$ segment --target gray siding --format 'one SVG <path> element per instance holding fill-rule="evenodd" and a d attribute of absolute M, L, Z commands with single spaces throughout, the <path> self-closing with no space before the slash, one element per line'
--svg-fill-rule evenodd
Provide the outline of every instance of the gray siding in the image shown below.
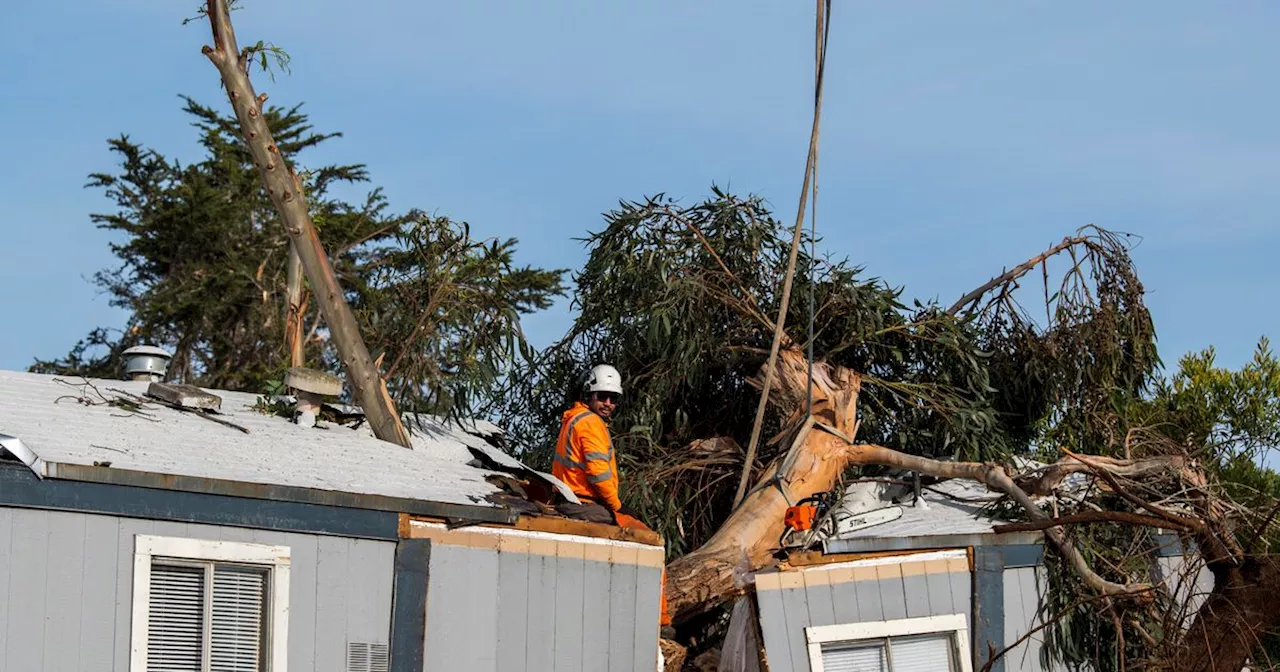
<path fill-rule="evenodd" d="M 432 544 L 426 617 L 425 672 L 464 670 L 471 672 L 594 672 L 601 671 L 652 672 L 656 666 L 656 645 L 658 634 L 660 568 L 590 560 L 580 555 L 546 554 L 436 543 Z"/>
<path fill-rule="evenodd" d="M 1190 627 L 1193 618 L 1213 590 L 1214 582 L 1212 573 L 1206 568 L 1200 556 L 1194 553 L 1190 555 L 1177 555 L 1158 557 L 1153 568 L 1156 580 L 1164 583 L 1172 595 L 1174 605 L 1182 605 L 1177 613 L 1171 614 L 1172 618 L 1184 628 Z"/>
<path fill-rule="evenodd" d="M 285 545 L 291 549 L 289 655 L 290 669 L 343 672 L 348 640 L 388 644 L 390 623 L 394 543 L 186 523 L 163 522 L 58 511 L 0 508 L 0 669 L 51 672 L 128 672 L 132 613 L 134 536 L 140 534 Z"/>
<path fill-rule="evenodd" d="M 1012 645 L 1028 633 L 1043 625 L 1045 616 L 1041 611 L 1042 597 L 1047 589 L 1047 574 L 1042 565 L 1006 569 L 1003 574 L 1004 594 L 1003 604 L 1004 616 L 1004 646 Z M 1044 670 L 1053 671 L 1067 669 L 1055 660 L 1045 667 L 1041 661 L 1047 630 L 1040 629 L 1004 655 L 1005 672 L 1040 672 Z"/>
<path fill-rule="evenodd" d="M 758 577 L 757 588 L 761 628 L 770 672 L 810 672 L 805 627 L 957 614 L 965 614 L 972 632 L 970 603 L 971 577 L 969 571 L 909 571 L 905 575 L 898 564 L 884 564 L 859 570 L 866 578 L 851 581 L 848 574 L 840 571 L 827 572 L 816 566 L 800 572 L 784 572 L 792 576 L 782 578 L 780 588 L 762 587 Z M 946 561 L 932 561 L 927 565 L 932 569 Z"/>

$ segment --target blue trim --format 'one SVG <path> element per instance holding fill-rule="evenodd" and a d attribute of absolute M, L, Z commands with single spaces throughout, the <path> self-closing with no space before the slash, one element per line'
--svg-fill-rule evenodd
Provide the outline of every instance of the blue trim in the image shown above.
<path fill-rule="evenodd" d="M 982 669 L 991 654 L 1000 652 L 1004 649 L 1005 615 L 1003 610 L 1004 602 L 1004 582 L 1005 556 L 1001 546 L 979 546 L 974 548 L 973 652 L 975 669 Z M 1004 657 L 1000 657 L 991 665 L 990 672 L 1005 672 Z"/>
<path fill-rule="evenodd" d="M 1184 543 L 1178 535 L 1174 534 L 1162 534 L 1154 536 L 1157 544 L 1155 551 L 1157 557 L 1180 557 L 1186 555 L 1191 555 L 1198 551 L 1194 540 L 1189 539 Z"/>
<path fill-rule="evenodd" d="M 1032 567 L 1043 564 L 1044 548 L 1043 544 L 1027 544 L 1025 545 L 1018 545 L 1002 546 L 1004 568 Z"/>
<path fill-rule="evenodd" d="M 394 566 L 394 585 L 390 642 L 390 669 L 394 672 L 421 672 L 424 668 L 425 657 L 426 611 L 431 543 L 429 539 L 401 539 L 397 545 Z"/>
<path fill-rule="evenodd" d="M 392 512 L 179 491 L 121 485 L 38 478 L 24 464 L 0 464 L 0 506 L 64 510 L 125 517 L 254 528 L 259 529 L 390 540 L 398 539 L 399 514 Z"/>

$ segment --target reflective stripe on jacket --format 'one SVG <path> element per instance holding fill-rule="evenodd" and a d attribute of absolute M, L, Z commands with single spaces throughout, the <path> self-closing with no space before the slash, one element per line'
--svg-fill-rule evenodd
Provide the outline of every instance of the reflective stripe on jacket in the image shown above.
<path fill-rule="evenodd" d="M 594 413 L 582 402 L 576 402 L 563 416 L 552 467 L 552 474 L 566 484 L 576 495 L 592 499 L 614 511 L 620 510 L 622 506 L 618 493 L 618 484 L 616 462 L 608 430 L 602 418 Z"/>

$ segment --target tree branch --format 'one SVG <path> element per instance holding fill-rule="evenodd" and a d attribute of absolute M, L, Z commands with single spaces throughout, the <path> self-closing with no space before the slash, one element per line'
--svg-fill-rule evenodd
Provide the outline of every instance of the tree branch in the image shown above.
<path fill-rule="evenodd" d="M 1043 252 L 1020 264 L 999 276 L 997 276 L 978 288 L 965 295 L 948 309 L 947 314 L 957 315 L 962 309 L 978 300 L 989 291 L 1019 278 L 1050 257 L 1075 246 L 1089 243 L 1089 238 L 1084 236 L 1068 237 Z"/>
<path fill-rule="evenodd" d="M 1089 465 L 1079 460 L 1072 453 L 1057 462 L 1042 469 L 1017 476 L 1015 480 L 1022 489 L 1032 496 L 1048 496 L 1068 476 L 1075 473 L 1094 473 Z M 1089 456 L 1090 463 L 1114 475 L 1129 478 L 1148 476 L 1163 472 L 1178 471 L 1186 467 L 1186 459 L 1180 456 L 1164 456 L 1136 459 L 1120 459 L 1101 456 Z"/>
<path fill-rule="evenodd" d="M 936 477 L 971 479 L 985 484 L 990 488 L 1007 495 L 1021 506 L 1036 521 L 1051 520 L 1031 499 L 1029 495 L 1015 484 L 1002 467 L 993 464 L 946 462 L 907 454 L 878 445 L 862 444 L 853 447 L 852 464 L 873 464 L 896 467 Z M 1150 586 L 1146 584 L 1120 584 L 1106 580 L 1095 572 L 1059 527 L 1049 527 L 1043 531 L 1073 570 L 1089 588 L 1101 594 L 1139 598 L 1150 597 Z"/>
<path fill-rule="evenodd" d="M 1164 519 L 1146 515 L 1120 511 L 1087 511 L 1053 518 L 1031 522 L 1011 523 L 993 526 L 993 531 L 998 534 L 1040 530 L 1072 524 L 1082 524 L 1102 522 L 1116 522 L 1134 525 L 1154 527 L 1177 527 L 1181 529 L 1189 529 Z"/>

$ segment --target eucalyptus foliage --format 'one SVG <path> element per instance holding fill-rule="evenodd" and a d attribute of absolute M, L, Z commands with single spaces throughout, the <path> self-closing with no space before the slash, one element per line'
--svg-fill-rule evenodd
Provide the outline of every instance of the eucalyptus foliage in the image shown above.
<path fill-rule="evenodd" d="M 1149 393 L 1127 405 L 1124 416 L 1114 416 L 1110 423 L 1125 434 L 1124 450 L 1138 456 L 1179 451 L 1194 457 L 1212 479 L 1209 493 L 1229 516 L 1246 554 L 1261 556 L 1280 550 L 1280 532 L 1274 524 L 1280 508 L 1280 475 L 1262 465 L 1280 448 L 1280 363 L 1263 337 L 1250 360 L 1236 371 L 1218 366 L 1213 348 L 1184 356 L 1171 376 L 1154 381 Z M 1055 655 L 1072 669 L 1102 671 L 1133 669 L 1139 661 L 1160 669 L 1177 655 L 1177 636 L 1196 614 L 1162 593 L 1157 610 L 1129 609 L 1117 604 L 1114 617 L 1101 617 L 1100 603 L 1082 590 L 1069 568 L 1049 562 L 1051 590 L 1047 591 L 1046 614 L 1058 619 L 1049 630 L 1045 655 Z M 1074 528 L 1075 544 L 1085 552 L 1091 565 L 1112 581 L 1146 581 L 1150 570 L 1150 550 L 1158 545 L 1152 530 L 1127 526 L 1094 525 Z M 1136 487 L 1149 501 L 1176 501 L 1182 494 L 1177 484 L 1145 483 Z M 1271 661 L 1257 660 L 1256 670 L 1280 667 L 1280 632 L 1262 637 L 1262 651 Z M 1124 511 L 1126 503 L 1112 493 L 1100 491 L 1090 498 L 1094 506 Z M 1124 662 L 1115 654 L 1121 640 L 1125 645 Z M 1158 641 L 1149 643 L 1142 633 L 1152 634 Z"/>
<path fill-rule="evenodd" d="M 663 196 L 624 202 L 606 216 L 604 228 L 586 238 L 590 259 L 575 277 L 578 317 L 567 335 L 511 381 L 502 417 L 529 459 L 548 461 L 559 413 L 575 394 L 579 374 L 594 362 L 611 362 L 623 372 L 627 392 L 612 429 L 623 460 L 623 497 L 661 529 L 675 554 L 699 545 L 724 519 L 730 509 L 733 481 L 744 456 L 721 443 L 690 443 L 722 435 L 746 445 L 759 393 L 747 382 L 766 360 L 791 238 L 760 197 L 738 197 L 715 188 L 710 199 L 688 206 Z M 1051 319 L 1040 325 L 1006 292 L 955 315 L 932 302 L 904 301 L 901 290 L 834 255 L 799 255 L 786 329 L 790 345 L 807 347 L 811 314 L 813 348 L 817 357 L 863 374 L 859 439 L 915 454 L 985 460 L 1031 451 L 1078 421 L 1091 437 L 1099 433 L 1089 425 L 1100 405 L 1138 397 L 1158 363 L 1149 316 L 1141 301 L 1141 289 L 1122 239 L 1098 230 L 1089 236 L 1076 263 L 1046 307 Z M 767 418 L 765 437 L 775 434 L 787 421 L 775 411 Z M 779 446 L 764 446 L 757 470 L 778 454 Z"/>

